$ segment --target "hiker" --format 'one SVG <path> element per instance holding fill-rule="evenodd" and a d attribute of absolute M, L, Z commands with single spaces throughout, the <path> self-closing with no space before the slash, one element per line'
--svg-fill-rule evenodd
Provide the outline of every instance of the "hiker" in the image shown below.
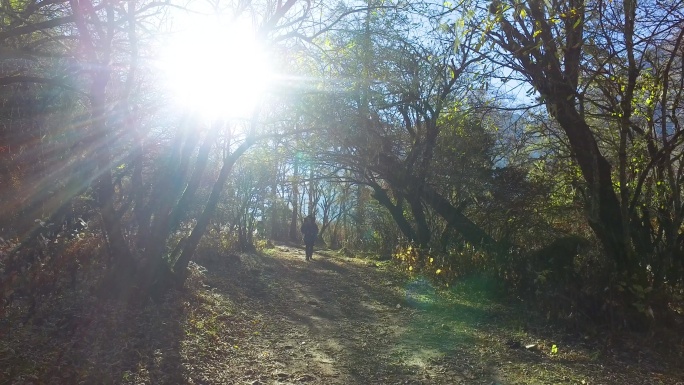
<path fill-rule="evenodd" d="M 313 251 L 313 247 L 318 235 L 318 228 L 315 221 L 313 214 L 311 214 L 305 218 L 303 223 L 301 227 L 301 231 L 304 236 L 304 241 L 306 248 L 306 261 L 312 260 Z"/>

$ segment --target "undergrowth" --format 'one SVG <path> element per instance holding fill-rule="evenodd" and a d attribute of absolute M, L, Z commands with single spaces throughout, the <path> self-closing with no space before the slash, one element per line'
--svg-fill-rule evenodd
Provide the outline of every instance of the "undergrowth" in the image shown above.
<path fill-rule="evenodd" d="M 655 296 L 653 288 L 634 284 L 613 272 L 610 265 L 601 262 L 600 255 L 596 250 L 575 239 L 565 239 L 541 250 L 525 253 L 515 250 L 508 250 L 504 253 L 486 252 L 465 244 L 446 253 L 423 250 L 411 245 L 397 248 L 392 258 L 406 272 L 424 277 L 436 284 L 446 288 L 467 277 L 478 276 L 487 277 L 498 282 L 497 288 L 513 298 L 530 304 L 531 311 L 574 332 L 589 332 L 595 334 L 602 332 L 639 331 L 669 335 L 680 332 L 684 326 L 684 287 L 678 283 L 663 289 Z"/>

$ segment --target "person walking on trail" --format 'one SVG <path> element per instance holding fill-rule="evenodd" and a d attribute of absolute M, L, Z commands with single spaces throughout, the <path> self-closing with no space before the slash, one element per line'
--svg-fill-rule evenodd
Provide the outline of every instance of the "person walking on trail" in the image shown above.
<path fill-rule="evenodd" d="M 313 214 L 312 214 L 305 218 L 303 223 L 301 227 L 301 231 L 304 237 L 305 248 L 306 252 L 306 261 L 312 260 L 313 250 L 314 244 L 317 238 L 318 234 L 318 227 L 316 224 Z"/>

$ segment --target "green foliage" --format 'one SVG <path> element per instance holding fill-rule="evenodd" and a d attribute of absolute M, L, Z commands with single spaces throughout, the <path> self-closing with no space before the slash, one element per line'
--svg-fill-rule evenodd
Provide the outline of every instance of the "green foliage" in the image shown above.
<path fill-rule="evenodd" d="M 202 238 L 196 252 L 194 260 L 201 265 L 212 266 L 222 262 L 241 251 L 241 246 L 239 242 L 239 231 L 225 226 L 213 225 Z"/>
<path fill-rule="evenodd" d="M 603 280 L 604 289 L 611 290 L 617 281 L 624 282 L 621 294 L 616 294 L 604 308 L 618 309 L 621 318 L 629 318 L 630 308 L 652 319 L 657 317 L 656 304 L 664 301 L 661 295 L 653 295 L 645 288 L 673 285 L 678 286 L 684 271 L 683 265 L 673 265 L 671 255 L 682 253 L 682 245 L 677 236 L 684 220 L 681 206 L 671 203 L 681 200 L 681 185 L 673 180 L 673 174 L 681 174 L 682 164 L 673 157 L 683 142 L 670 140 L 680 134 L 680 126 L 674 122 L 681 88 L 681 61 L 675 53 L 683 43 L 666 31 L 681 20 L 681 9 L 660 3 L 606 3 L 603 13 L 577 7 L 572 2 L 544 3 L 496 2 L 491 3 L 489 23 L 479 29 L 499 47 L 497 54 L 509 64 L 512 55 L 516 64 L 507 66 L 529 81 L 556 122 L 543 124 L 540 144 L 547 155 L 534 176 L 559 182 L 549 203 L 557 208 L 574 206 L 587 213 L 592 230 L 603 247 L 601 267 L 618 269 L 620 280 L 605 273 L 581 276 L 597 288 L 591 295 L 597 295 L 599 283 L 593 280 Z M 561 68 L 564 73 L 576 76 L 566 91 L 556 88 Z M 618 28 L 607 31 L 600 26 L 614 23 L 608 11 L 620 13 L 625 18 Z M 588 233 L 588 223 L 581 218 L 584 229 L 559 223 L 553 227 L 565 226 L 569 232 Z M 541 269 L 540 281 L 550 282 L 545 269 Z M 600 182 L 596 164 L 604 164 Z M 551 221 L 557 216 L 544 213 Z M 562 222 L 577 223 L 564 217 Z M 664 44 L 667 50 L 654 49 Z M 649 14 L 645 19 L 635 15 Z M 549 205 L 538 208 L 548 210 Z"/>
<path fill-rule="evenodd" d="M 48 298 L 75 281 L 99 280 L 106 265 L 128 269 L 123 276 L 137 276 L 143 260 L 176 256 L 206 204 L 223 160 L 232 152 L 241 126 L 264 141 L 236 162 L 208 230 L 195 254 L 199 262 L 217 262 L 239 250 L 261 245 L 266 237 L 283 239 L 303 213 L 317 212 L 325 242 L 338 247 L 356 248 L 396 259 L 410 272 L 425 274 L 447 285 L 461 276 L 482 273 L 500 277 L 509 287 L 533 297 L 556 318 L 607 313 L 617 325 L 633 312 L 650 320 L 660 320 L 681 291 L 683 275 L 681 231 L 684 219 L 681 152 L 681 44 L 670 31 L 677 30 L 683 14 L 665 3 L 640 3 L 636 26 L 609 19 L 625 11 L 617 1 L 604 4 L 606 12 L 578 8 L 573 2 L 491 1 L 488 15 L 480 15 L 485 3 L 382 3 L 382 7 L 356 8 L 351 4 L 323 8 L 322 3 L 301 14 L 303 24 L 335 19 L 302 47 L 280 40 L 272 41 L 287 78 L 263 105 L 269 107 L 250 122 L 207 125 L 194 117 L 172 114 L 155 71 L 140 59 L 151 56 L 160 32 L 144 26 L 157 5 L 164 12 L 167 3 L 156 3 L 144 12 L 129 8 L 136 4 L 116 3 L 87 11 L 81 24 L 67 3 L 2 1 L 0 101 L 0 230 L 7 240 L 0 241 L 0 298 L 7 303 Z M 67 236 L 44 235 L 46 218 L 84 201 L 92 205 L 103 226 Z M 495 83 L 515 88 L 529 80 L 549 110 L 517 110 L 493 92 Z M 492 251 L 467 243 L 462 221 L 491 239 L 500 250 Z M 591 167 L 580 167 L 578 160 L 595 146 L 598 152 L 589 154 L 591 164 L 605 165 L 601 189 Z M 592 241 L 587 252 L 565 242 L 560 234 L 577 234 Z M 278 35 L 263 30 L 263 36 L 304 36 L 311 31 L 276 23 L 274 27 L 293 28 Z M 370 185 L 386 191 L 390 205 L 382 206 L 373 200 Z M 609 215 L 599 210 L 614 194 L 617 208 Z M 444 199 L 447 210 L 436 209 L 425 192 Z M 576 121 L 557 121 L 565 106 Z M 590 132 L 581 138 L 569 135 L 585 124 Z M 280 15 L 270 8 L 253 16 Z M 410 237 L 425 249 L 404 245 Z M 617 229 L 608 237 L 600 233 L 607 228 Z M 201 155 L 206 155 L 206 170 L 202 168 Z"/>
<path fill-rule="evenodd" d="M 412 245 L 397 248 L 392 256 L 394 261 L 409 273 L 426 277 L 446 287 L 465 277 L 481 275 L 492 276 L 494 265 L 487 253 L 476 249 L 466 243 L 459 248 L 451 250 L 447 253 L 437 253 L 419 249 Z"/>

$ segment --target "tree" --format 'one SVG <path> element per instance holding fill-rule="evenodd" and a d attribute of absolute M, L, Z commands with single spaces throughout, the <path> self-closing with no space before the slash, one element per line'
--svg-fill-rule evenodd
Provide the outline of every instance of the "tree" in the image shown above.
<path fill-rule="evenodd" d="M 157 90 L 146 81 L 147 77 L 157 80 L 140 62 L 142 43 L 159 36 L 139 26 L 155 18 L 169 4 L 135 2 L 94 4 L 86 2 L 14 2 L 1 4 L 10 21 L 0 29 L 2 49 L 18 59 L 25 57 L 34 60 L 35 65 L 16 67 L 28 70 L 1 77 L 0 86 L 33 85 L 49 88 L 45 95 L 52 99 L 63 91 L 78 99 L 80 116 L 70 117 L 60 111 L 64 120 L 72 120 L 67 137 L 75 139 L 60 144 L 64 158 L 52 164 L 42 163 L 58 172 L 32 173 L 37 181 L 20 215 L 32 218 L 48 216 L 51 223 L 59 223 L 74 197 L 91 194 L 107 247 L 111 269 L 109 283 L 114 286 L 113 292 L 128 292 L 133 288 L 164 287 L 172 273 L 183 280 L 185 269 L 215 209 L 222 189 L 235 162 L 255 141 L 256 132 L 252 132 L 239 144 L 219 125 L 193 134 L 191 129 L 199 123 L 189 115 L 175 122 L 159 118 L 145 101 L 155 99 Z M 252 11 L 264 38 L 290 33 L 293 24 L 281 30 L 284 20 L 293 23 L 306 17 L 310 4 L 290 0 L 258 8 L 254 5 L 236 10 L 242 12 Z M 186 218 L 202 181 L 206 179 L 207 164 L 217 152 L 222 165 L 192 232 L 183 242 L 178 261 L 169 260 L 169 252 L 174 246 L 170 236 Z M 22 237 L 25 248 L 42 230 L 42 226 L 35 225 L 31 234 Z M 48 197 L 39 195 L 51 185 L 64 186 Z M 56 125 L 46 138 L 59 138 Z M 224 138 L 224 147 L 217 146 L 217 138 Z M 38 149 L 47 149 L 42 142 Z M 9 166 L 15 161 L 10 157 Z"/>
<path fill-rule="evenodd" d="M 585 199 L 588 222 L 601 243 L 606 254 L 624 276 L 641 285 L 658 285 L 663 282 L 682 279 L 682 270 L 672 264 L 674 254 L 682 255 L 682 238 L 676 234 L 681 227 L 682 213 L 678 155 L 682 144 L 679 128 L 681 81 L 680 71 L 671 72 L 673 68 L 681 68 L 680 56 L 683 32 L 681 3 L 574 1 L 492 2 L 489 6 L 490 17 L 485 30 L 497 53 L 492 60 L 520 73 L 538 93 L 549 113 L 558 123 L 567 138 L 569 148 L 583 178 L 582 195 Z"/>
<path fill-rule="evenodd" d="M 493 246 L 495 242 L 468 219 L 434 188 L 430 172 L 434 165 L 434 155 L 441 131 L 440 118 L 447 110 L 465 108 L 456 102 L 453 95 L 457 90 L 466 92 L 470 84 L 466 72 L 478 59 L 466 44 L 454 52 L 451 41 L 445 38 L 453 36 L 456 32 L 442 25 L 438 17 L 433 18 L 430 7 L 421 8 L 384 7 L 371 3 L 363 18 L 353 19 L 347 33 L 338 36 L 331 34 L 325 37 L 327 46 L 339 42 L 327 57 L 335 57 L 341 76 L 360 80 L 350 86 L 348 99 L 337 98 L 328 122 L 334 118 L 339 126 L 331 127 L 329 134 L 336 146 L 328 151 L 338 162 L 342 162 L 357 175 L 354 179 L 363 185 L 368 184 L 376 191 L 374 195 L 392 214 L 406 237 L 426 248 L 430 242 L 432 231 L 428 222 L 427 210 L 434 210 L 475 244 L 488 243 Z M 416 38 L 411 36 L 412 23 L 420 24 L 426 35 Z M 462 35 L 458 36 L 466 41 L 473 38 L 473 33 Z M 391 187 L 388 192 L 383 185 Z"/>

